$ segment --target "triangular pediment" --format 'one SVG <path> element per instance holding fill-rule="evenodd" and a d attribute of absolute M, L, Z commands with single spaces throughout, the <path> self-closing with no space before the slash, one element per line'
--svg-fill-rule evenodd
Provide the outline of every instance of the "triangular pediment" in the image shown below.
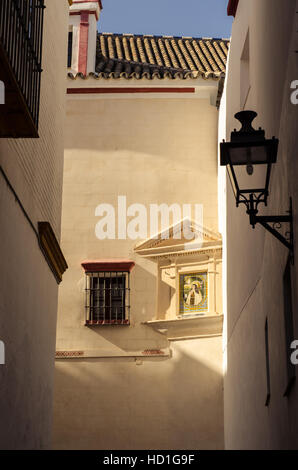
<path fill-rule="evenodd" d="M 135 252 L 142 256 L 153 257 L 167 254 L 184 253 L 186 254 L 190 252 L 199 251 L 209 248 L 221 247 L 221 243 L 222 239 L 220 233 L 214 231 L 200 224 L 193 220 L 187 218 L 161 231 L 155 235 L 137 244 L 134 249 Z"/>

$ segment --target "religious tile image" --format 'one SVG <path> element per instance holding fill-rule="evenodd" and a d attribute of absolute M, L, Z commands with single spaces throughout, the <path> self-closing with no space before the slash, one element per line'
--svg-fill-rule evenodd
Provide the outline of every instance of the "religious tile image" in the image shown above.
<path fill-rule="evenodd" d="M 180 291 L 179 314 L 181 315 L 185 315 L 204 314 L 208 309 L 208 288 L 207 271 L 202 273 L 193 273 L 181 274 L 179 280 L 180 288 L 179 286 Z"/>

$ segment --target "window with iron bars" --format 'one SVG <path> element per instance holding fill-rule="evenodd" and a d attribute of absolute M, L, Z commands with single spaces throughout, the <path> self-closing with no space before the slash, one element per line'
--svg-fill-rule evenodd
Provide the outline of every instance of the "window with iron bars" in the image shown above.
<path fill-rule="evenodd" d="M 85 288 L 86 296 L 85 298 L 86 302 L 85 306 L 86 316 L 86 325 L 128 325 L 130 317 L 130 272 L 124 272 L 112 271 L 110 272 L 90 272 L 86 273 L 86 284 Z"/>

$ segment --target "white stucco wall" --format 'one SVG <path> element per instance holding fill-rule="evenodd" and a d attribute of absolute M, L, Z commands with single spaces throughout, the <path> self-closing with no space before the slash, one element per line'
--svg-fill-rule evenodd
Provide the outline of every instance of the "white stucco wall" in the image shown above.
<path fill-rule="evenodd" d="M 172 342 L 173 358 L 144 358 L 142 364 L 137 365 L 134 358 L 60 360 L 57 363 L 55 379 L 56 383 L 56 393 L 54 423 L 54 440 L 53 445 L 55 449 L 192 449 L 223 449 L 223 416 L 222 393 L 221 352 L 221 337 Z M 95 332 L 96 336 L 100 337 L 100 332 Z"/>
<path fill-rule="evenodd" d="M 288 398 L 283 396 L 286 386 L 286 361 L 283 304 L 283 278 L 288 252 L 273 236 L 261 227 L 251 228 L 244 206 L 236 209 L 234 197 L 228 181 L 226 198 L 227 208 L 226 252 L 227 260 L 227 307 L 225 393 L 225 444 L 228 449 L 266 448 L 297 448 L 297 389 L 295 384 Z M 298 76 L 297 59 L 295 52 L 296 33 L 295 26 L 295 1 L 267 0 L 247 2 L 240 0 L 236 17 L 233 25 L 226 93 L 226 139 L 230 141 L 230 132 L 238 126 L 233 114 L 241 109 L 241 58 L 245 39 L 249 30 L 249 59 L 250 89 L 244 108 L 254 110 L 259 114 L 253 125 L 264 127 L 268 139 L 275 135 L 280 141 L 278 160 L 272 171 L 268 208 L 260 208 L 260 214 L 276 215 L 285 214 L 289 206 L 289 196 L 293 197 L 294 217 L 294 233 L 297 233 L 297 178 L 298 172 L 296 155 L 297 151 L 297 108 L 290 103 L 290 83 Z M 271 390 L 270 406 L 265 408 L 266 390 L 265 334 L 265 321 L 268 317 Z M 294 325 L 294 336 L 298 337 L 297 308 L 297 268 L 296 264 L 292 268 L 292 282 Z M 295 253 L 298 247 L 295 240 Z"/>
<path fill-rule="evenodd" d="M 165 336 L 141 323 L 154 319 L 156 314 L 157 267 L 155 262 L 138 256 L 133 250 L 137 240 L 98 240 L 95 235 L 95 226 L 99 219 L 95 214 L 95 208 L 101 203 L 117 204 L 117 195 L 127 195 L 127 205 L 137 202 L 149 207 L 150 203 L 198 203 L 204 206 L 204 225 L 216 231 L 218 227 L 217 194 L 217 109 L 210 105 L 210 98 L 184 97 L 180 92 L 180 98 L 160 95 L 147 97 L 129 96 L 69 95 L 67 102 L 62 230 L 62 246 L 69 265 L 59 297 L 57 350 L 96 350 L 98 357 L 91 359 L 57 359 L 56 364 L 54 419 L 54 448 L 125 449 L 154 448 L 158 449 L 223 448 L 222 346 L 220 337 L 168 342 Z M 124 326 L 84 327 L 84 273 L 80 263 L 86 259 L 114 258 L 118 257 L 130 258 L 137 263 L 131 274 L 131 324 L 128 328 Z M 156 358 L 142 358 L 143 364 L 137 366 L 133 357 L 145 349 L 156 349 L 172 350 L 172 357 Z M 89 86 L 101 86 L 97 80 L 88 79 Z M 131 357 L 99 357 L 103 355 L 131 355 Z M 76 86 L 86 86 L 85 81 L 76 82 Z"/>
<path fill-rule="evenodd" d="M 50 269 L 39 247 L 35 232 L 30 225 L 1 173 L 0 176 L 0 244 L 1 262 L 0 285 L 0 339 L 5 345 L 5 365 L 0 365 L 0 449 L 43 449 L 51 447 L 52 397 L 58 286 Z M 67 47 L 68 1 L 64 0 L 47 0 L 44 16 L 43 51 L 40 105 L 39 139 L 0 139 L 0 163 L 10 183 L 15 191 L 36 230 L 38 221 L 49 221 L 59 241 L 60 235 L 63 165 L 63 131 L 65 96 L 65 70 Z"/>
<path fill-rule="evenodd" d="M 5 345 L 5 364 L 0 366 L 0 412 L 1 416 L 0 431 L 0 449 L 43 449 L 51 447 L 53 386 L 53 371 L 55 348 L 57 300 L 58 295 L 56 282 L 40 250 L 34 234 L 5 182 L 1 178 L 0 185 L 1 262 L 0 285 L 0 336 Z"/>

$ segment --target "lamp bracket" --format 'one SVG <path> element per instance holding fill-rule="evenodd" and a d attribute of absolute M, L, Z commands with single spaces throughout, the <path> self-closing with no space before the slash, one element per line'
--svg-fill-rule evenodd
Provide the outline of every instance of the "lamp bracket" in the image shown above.
<path fill-rule="evenodd" d="M 293 242 L 293 227 L 292 204 L 292 200 L 290 197 L 290 206 L 288 211 L 288 215 L 268 216 L 257 216 L 258 211 L 252 194 L 251 193 L 249 207 L 247 208 L 247 212 L 249 216 L 252 227 L 255 228 L 255 226 L 258 222 L 260 224 L 267 230 L 285 246 L 290 250 L 291 254 L 293 254 L 294 245 Z M 281 225 L 286 223 L 289 224 L 289 230 L 283 236 L 278 230 L 283 226 Z"/>

